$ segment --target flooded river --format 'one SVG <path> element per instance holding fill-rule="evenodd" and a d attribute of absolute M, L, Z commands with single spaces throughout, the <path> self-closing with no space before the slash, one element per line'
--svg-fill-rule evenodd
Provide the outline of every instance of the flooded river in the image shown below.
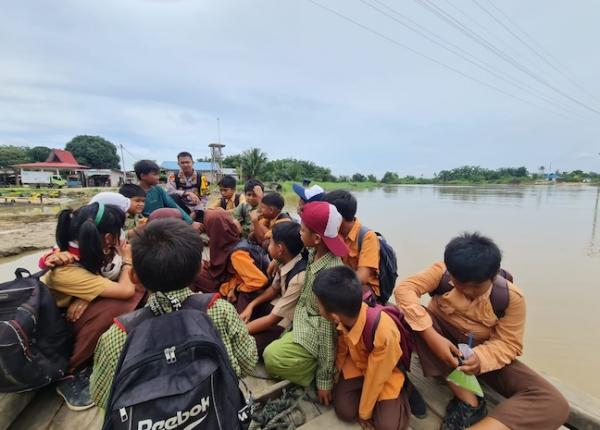
<path fill-rule="evenodd" d="M 442 258 L 444 245 L 451 237 L 464 231 L 477 231 L 490 236 L 498 243 L 504 254 L 503 266 L 514 274 L 516 283 L 525 293 L 528 309 L 524 361 L 538 370 L 556 376 L 567 384 L 584 390 L 600 398 L 600 261 L 599 188 L 586 186 L 551 185 L 547 186 L 488 186 L 466 187 L 402 186 L 355 192 L 359 205 L 359 216 L 365 224 L 381 232 L 397 251 L 400 277 L 407 276 Z M 8 280 L 15 267 L 35 268 L 40 252 L 13 259 L 0 260 L 0 280 Z"/>

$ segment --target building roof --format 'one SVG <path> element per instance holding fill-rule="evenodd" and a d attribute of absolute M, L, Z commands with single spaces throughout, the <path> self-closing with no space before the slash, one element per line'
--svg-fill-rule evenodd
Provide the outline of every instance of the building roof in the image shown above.
<path fill-rule="evenodd" d="M 89 167 L 79 164 L 71 152 L 64 150 L 56 149 L 52 149 L 50 154 L 45 162 L 29 163 L 18 164 L 13 167 L 26 168 L 47 168 L 70 169 L 86 169 Z"/>
<path fill-rule="evenodd" d="M 160 168 L 165 170 L 172 171 L 176 171 L 180 169 L 176 161 L 163 161 L 160 166 Z M 210 162 L 194 162 L 194 170 L 201 171 L 212 171 L 212 166 Z"/>

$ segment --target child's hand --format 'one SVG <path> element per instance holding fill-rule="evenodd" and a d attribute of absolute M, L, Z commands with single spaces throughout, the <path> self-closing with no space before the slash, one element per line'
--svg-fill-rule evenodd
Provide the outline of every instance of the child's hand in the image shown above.
<path fill-rule="evenodd" d="M 258 209 L 250 212 L 250 218 L 253 223 L 257 222 L 259 218 L 260 214 Z"/>
<path fill-rule="evenodd" d="M 240 316 L 240 318 L 245 324 L 249 322 L 252 316 L 253 310 L 253 308 L 251 304 L 249 304 L 239 316 Z"/>
<path fill-rule="evenodd" d="M 231 288 L 227 295 L 227 300 L 231 303 L 235 303 L 237 300 L 237 298 L 235 294 L 235 289 L 233 288 Z"/>
<path fill-rule="evenodd" d="M 60 266 L 65 266 L 73 263 L 79 260 L 79 257 L 66 251 L 51 254 L 45 259 L 44 263 L 45 267 L 50 268 L 54 268 Z"/>
<path fill-rule="evenodd" d="M 481 363 L 476 353 L 473 352 L 469 358 L 462 361 L 462 364 L 457 368 L 460 370 L 469 375 L 478 375 L 481 370 Z"/>
<path fill-rule="evenodd" d="M 331 404 L 332 400 L 332 391 L 330 390 L 317 390 L 318 392 L 318 396 L 319 400 L 323 405 L 328 406 Z"/>
<path fill-rule="evenodd" d="M 126 242 L 122 242 L 119 248 L 119 253 L 124 261 L 131 262 L 132 260 L 132 255 L 131 246 L 130 244 Z"/>
<path fill-rule="evenodd" d="M 267 270 L 267 275 L 269 279 L 273 279 L 278 268 L 278 264 L 276 260 L 272 260 L 269 264 Z"/>
<path fill-rule="evenodd" d="M 262 201 L 262 199 L 264 195 L 264 193 L 262 189 L 259 185 L 255 185 L 253 188 L 253 191 L 254 193 L 257 197 L 259 201 Z"/>
<path fill-rule="evenodd" d="M 442 361 L 448 366 L 453 369 L 457 368 L 459 363 L 458 357 L 460 357 L 460 351 L 456 345 L 446 338 L 441 335 L 432 327 L 422 332 L 422 336 L 430 350 Z"/>
<path fill-rule="evenodd" d="M 358 422 L 363 430 L 375 430 L 372 420 L 363 420 L 359 418 L 358 421 Z"/>
<path fill-rule="evenodd" d="M 68 321 L 75 322 L 79 319 L 88 307 L 90 302 L 80 299 L 75 299 L 69 306 L 66 313 L 66 317 Z"/>

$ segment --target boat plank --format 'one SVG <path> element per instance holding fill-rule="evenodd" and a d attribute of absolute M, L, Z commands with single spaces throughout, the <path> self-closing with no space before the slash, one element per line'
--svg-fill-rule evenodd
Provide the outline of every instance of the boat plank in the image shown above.
<path fill-rule="evenodd" d="M 0 429 L 7 429 L 11 424 L 35 397 L 35 392 L 27 392 L 23 393 L 0 393 Z"/>
<path fill-rule="evenodd" d="M 25 408 L 14 422 L 10 425 L 9 430 L 21 430 L 38 429 L 43 430 L 48 428 L 64 402 L 62 398 L 57 395 L 53 387 L 46 387 L 38 392 L 33 401 Z"/>

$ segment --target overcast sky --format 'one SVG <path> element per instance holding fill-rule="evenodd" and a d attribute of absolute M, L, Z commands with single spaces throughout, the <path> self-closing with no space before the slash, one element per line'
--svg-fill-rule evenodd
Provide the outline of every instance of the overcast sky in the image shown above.
<path fill-rule="evenodd" d="M 533 170 L 542 165 L 568 170 L 579 168 L 600 171 L 600 116 L 582 105 L 600 111 L 600 58 L 597 45 L 600 35 L 600 3 L 596 0 L 561 1 L 535 0 L 419 0 L 424 3 L 433 2 L 500 52 L 515 60 L 521 71 L 474 42 L 414 0 L 314 0 L 355 21 L 350 22 L 305 0 L 167 0 L 39 1 L 29 0 L 3 3 L 0 26 L 0 144 L 60 147 L 77 134 L 99 135 L 124 146 L 136 157 L 172 161 L 179 150 L 187 150 L 197 157 L 208 155 L 207 144 L 217 139 L 216 117 L 221 117 L 221 138 L 229 154 L 260 146 L 272 158 L 296 157 L 331 167 L 335 174 L 395 172 L 428 176 L 440 170 L 470 164 L 493 168 L 524 165 Z M 364 3 L 371 3 L 398 20 L 404 19 L 382 5 L 388 5 L 441 38 L 491 66 L 493 71 L 506 79 L 518 79 L 519 89 L 426 40 Z M 402 44 L 488 84 L 539 106 L 532 106 L 460 75 L 397 45 Z M 553 69 L 477 6 L 478 2 L 554 65 Z M 564 94 L 535 81 L 524 69 Z M 130 169 L 133 158 L 126 154 L 126 165 Z M 515 22 L 531 39 L 512 26 Z"/>

